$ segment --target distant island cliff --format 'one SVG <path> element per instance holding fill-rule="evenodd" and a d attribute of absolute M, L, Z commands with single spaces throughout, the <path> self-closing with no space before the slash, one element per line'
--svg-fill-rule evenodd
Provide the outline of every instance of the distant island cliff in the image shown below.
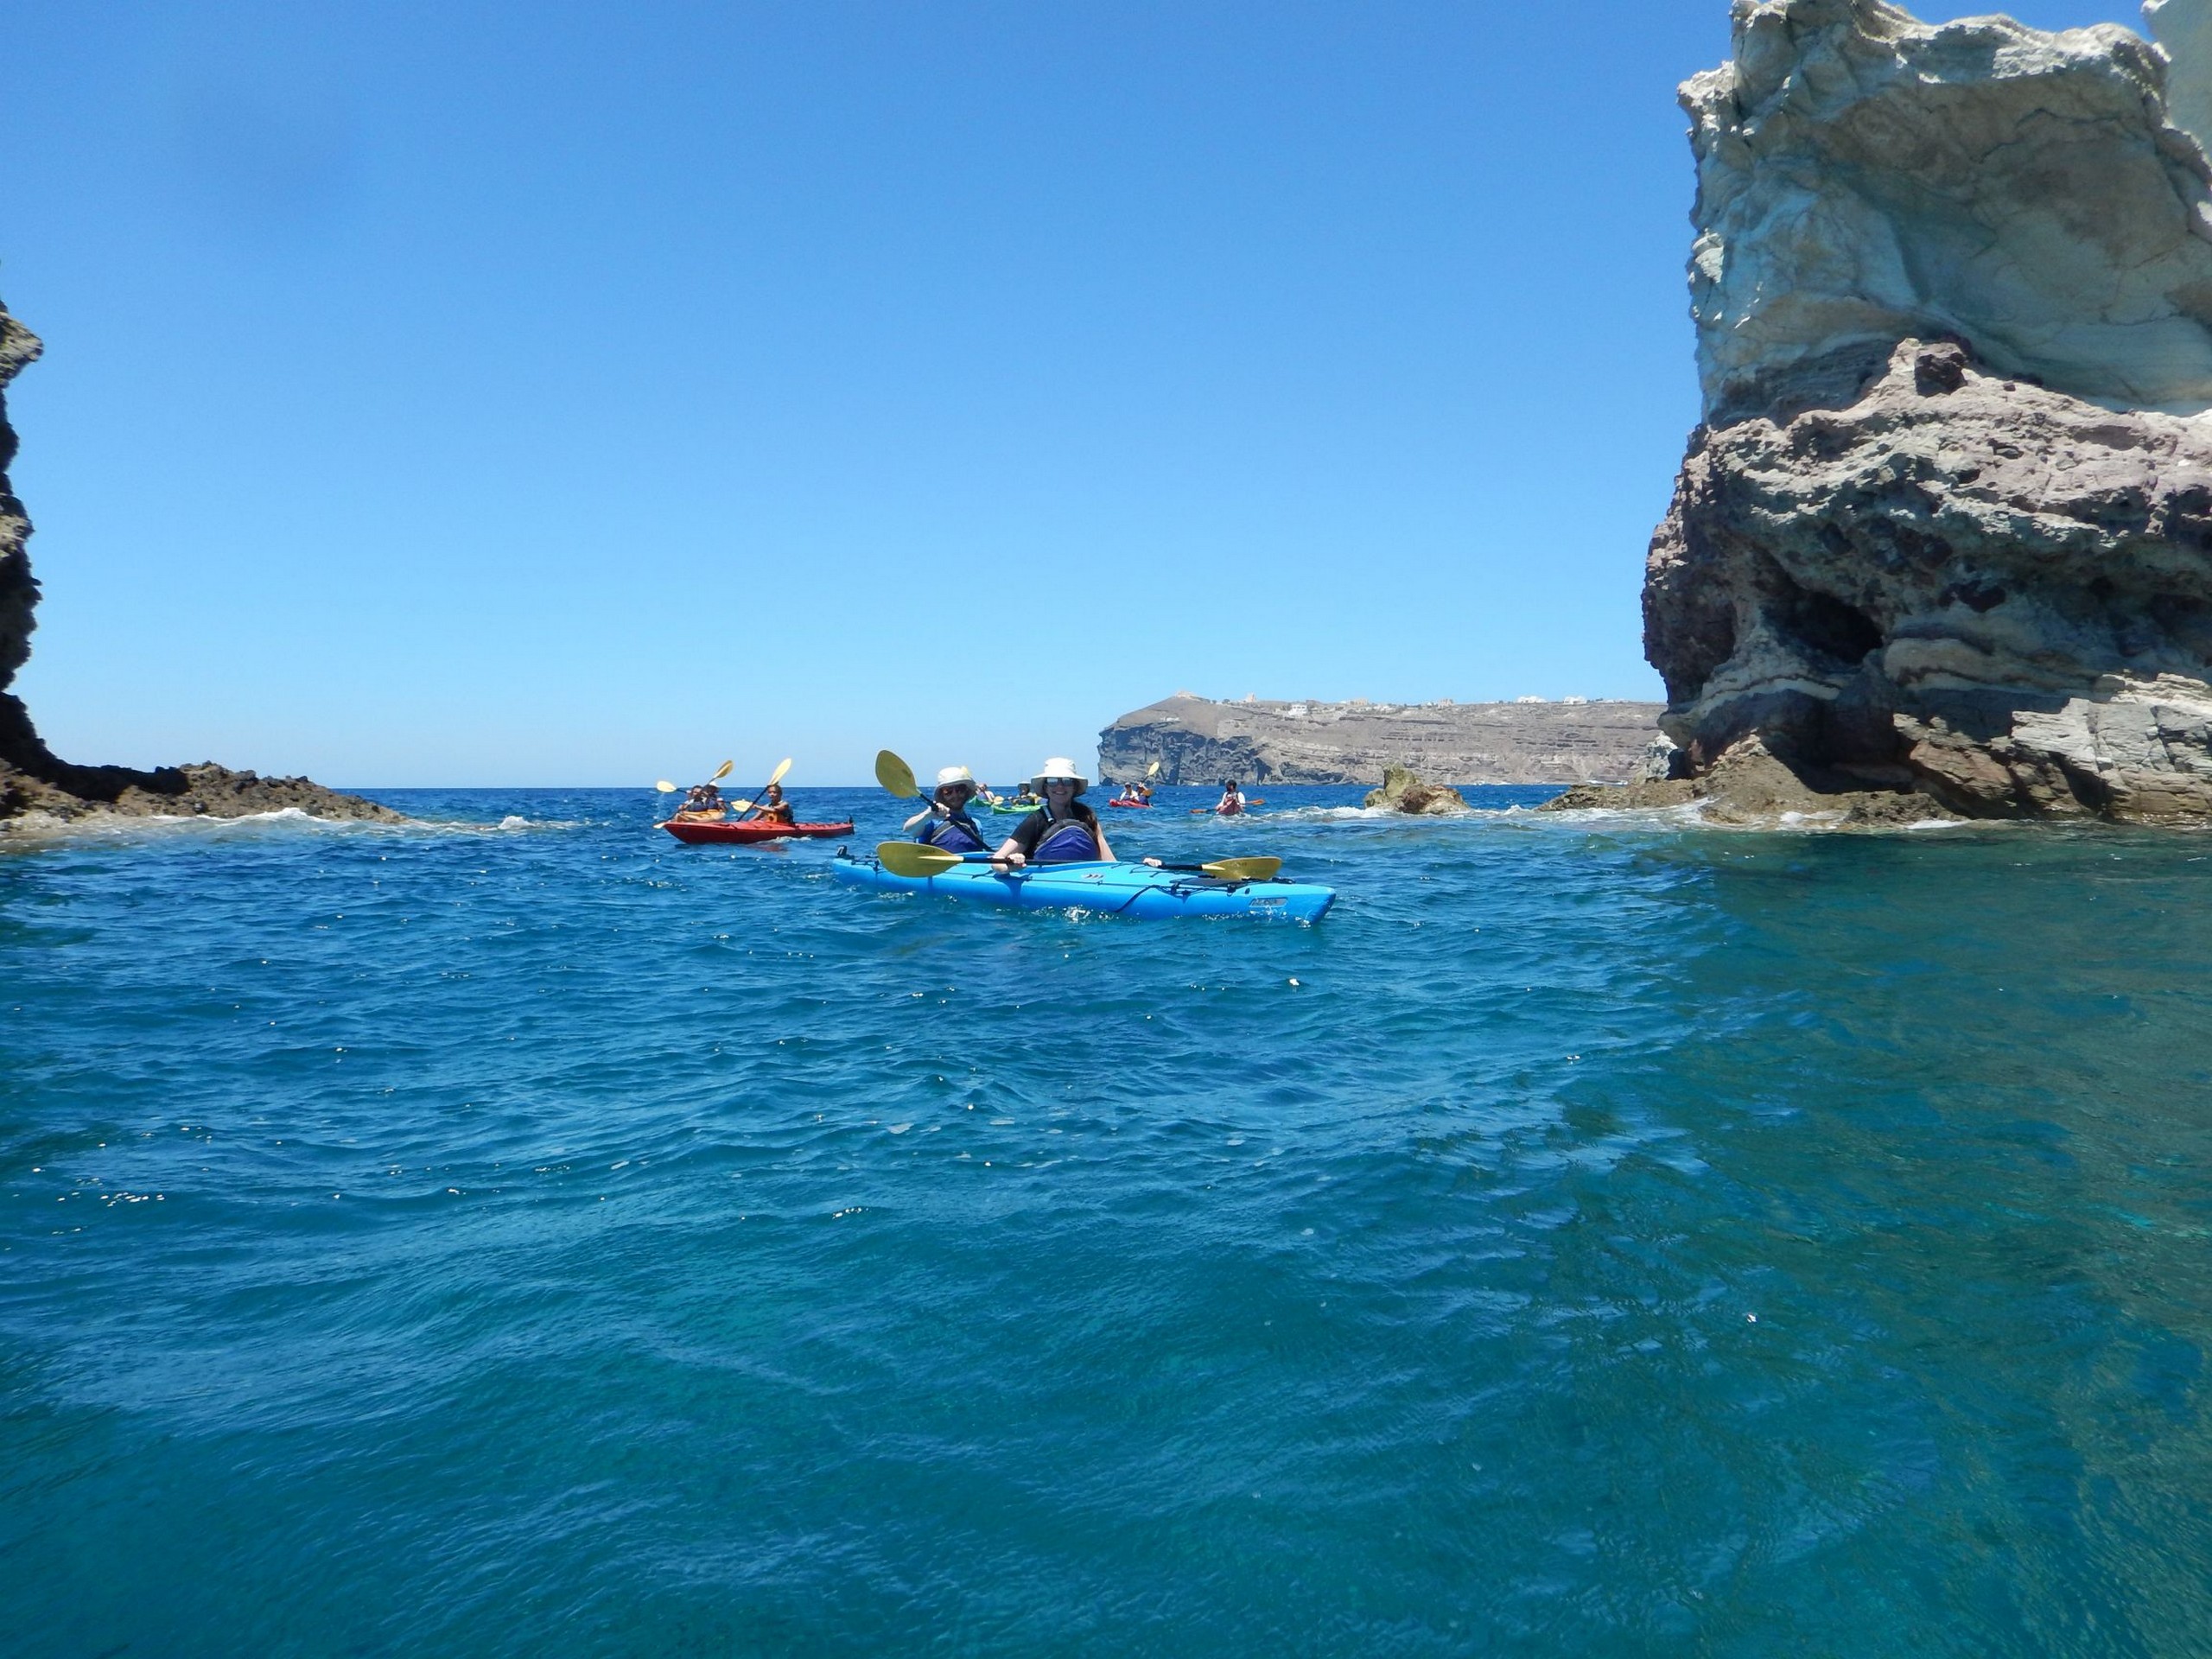
<path fill-rule="evenodd" d="M 56 757 L 40 737 L 23 703 L 8 690 L 29 656 L 39 589 L 27 553 L 32 524 L 7 475 L 17 451 L 17 438 L 8 420 L 3 389 L 42 349 L 41 342 L 0 305 L 0 831 L 111 816 L 233 817 L 291 809 L 327 818 L 402 821 L 403 815 L 359 797 L 329 791 L 302 778 L 268 779 L 207 763 L 144 771 L 119 766 L 73 765 Z"/>
<path fill-rule="evenodd" d="M 1231 777 L 1247 783 L 1375 785 L 1394 764 L 1436 782 L 1544 785 L 1629 781 L 1638 776 L 1658 733 L 1659 703 L 1621 701 L 1390 703 L 1387 702 L 1256 700 L 1219 702 L 1180 692 L 1118 718 L 1098 736 L 1101 773 L 1110 782 L 1138 780 L 1156 760 L 1159 782 L 1210 785 Z"/>

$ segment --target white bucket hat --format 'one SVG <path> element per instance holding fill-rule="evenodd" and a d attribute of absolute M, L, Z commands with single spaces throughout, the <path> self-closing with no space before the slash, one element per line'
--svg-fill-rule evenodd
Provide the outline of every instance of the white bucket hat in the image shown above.
<path fill-rule="evenodd" d="M 1073 780 L 1077 785 L 1076 793 L 1078 797 L 1088 790 L 1088 780 L 1076 766 L 1071 759 L 1063 756 L 1049 758 L 1033 780 L 1033 786 L 1041 793 L 1044 784 L 1050 779 L 1059 779 Z"/>
<path fill-rule="evenodd" d="M 937 775 L 937 786 L 940 788 L 957 784 L 965 784 L 974 787 L 979 787 L 969 769 L 963 765 L 942 768 Z"/>

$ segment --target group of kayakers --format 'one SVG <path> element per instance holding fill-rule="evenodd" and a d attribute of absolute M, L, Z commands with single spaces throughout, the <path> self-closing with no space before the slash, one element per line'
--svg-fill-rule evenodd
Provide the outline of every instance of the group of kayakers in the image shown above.
<path fill-rule="evenodd" d="M 1090 782 L 1070 758 L 1058 756 L 1048 759 L 1034 777 L 1021 783 L 1008 799 L 988 791 L 964 765 L 943 768 L 925 808 L 906 820 L 903 830 L 917 842 L 956 855 L 987 855 L 991 862 L 1017 868 L 1032 864 L 1115 861 L 1116 855 L 1096 812 L 1082 800 Z M 699 824 L 724 820 L 733 807 L 745 809 L 739 816 L 767 825 L 793 825 L 796 817 L 778 781 L 772 779 L 753 802 L 727 802 L 714 780 L 690 787 L 671 823 Z M 979 803 L 1000 811 L 1027 807 L 1027 815 L 995 848 L 975 814 Z M 1110 804 L 1122 807 L 1151 807 L 1152 785 L 1142 780 L 1127 785 Z M 1224 779 L 1220 802 L 1211 810 L 1228 817 L 1247 810 L 1246 800 L 1234 779 Z M 906 781 L 886 785 L 912 794 L 912 774 L 893 757 Z"/>
<path fill-rule="evenodd" d="M 904 829 L 923 843 L 957 854 L 991 852 L 993 861 L 1017 868 L 1027 864 L 1113 861 L 1116 857 L 1096 813 L 1078 798 L 1088 790 L 1088 780 L 1067 757 L 1052 757 L 1014 798 L 1017 804 L 1027 793 L 1037 805 L 994 850 L 969 809 L 983 791 L 964 765 L 941 769 L 928 806 L 907 820 Z"/>
<path fill-rule="evenodd" d="M 691 786 L 674 817 L 677 821 L 703 822 L 721 820 L 728 813 L 728 805 L 715 784 L 709 783 Z M 779 784 L 772 782 L 751 805 L 749 815 L 771 823 L 791 823 L 796 820 L 792 807 L 785 800 Z"/>
<path fill-rule="evenodd" d="M 1071 760 L 1055 756 L 1013 797 L 1014 805 L 1033 801 L 1035 807 L 993 851 L 988 836 L 973 814 L 977 801 L 1000 805 L 1000 798 L 987 792 L 964 765 L 942 768 L 927 805 L 905 822 L 904 830 L 921 843 L 960 855 L 989 853 L 992 861 L 1019 868 L 1024 865 L 1115 860 L 1109 843 L 1096 813 L 1081 800 L 1090 784 Z M 1241 815 L 1249 806 L 1236 781 L 1225 779 L 1220 800 L 1211 810 L 1223 816 Z M 1147 783 L 1128 784 L 1110 804 L 1127 807 L 1152 805 L 1152 791 Z"/>

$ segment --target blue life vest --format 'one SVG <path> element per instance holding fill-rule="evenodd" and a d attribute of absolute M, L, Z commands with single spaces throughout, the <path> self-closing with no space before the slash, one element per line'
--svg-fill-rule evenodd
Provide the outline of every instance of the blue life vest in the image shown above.
<path fill-rule="evenodd" d="M 966 812 L 934 811 L 920 830 L 917 838 L 924 844 L 934 846 L 949 852 L 963 853 L 988 850 L 981 829 Z"/>
<path fill-rule="evenodd" d="M 1099 855 L 1097 842 L 1089 825 L 1077 817 L 1053 820 L 1048 817 L 1028 861 L 1039 864 L 1097 861 Z"/>

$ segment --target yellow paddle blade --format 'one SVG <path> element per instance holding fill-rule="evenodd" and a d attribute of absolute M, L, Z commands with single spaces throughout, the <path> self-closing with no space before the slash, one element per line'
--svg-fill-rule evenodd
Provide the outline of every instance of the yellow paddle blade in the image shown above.
<path fill-rule="evenodd" d="M 1158 760 L 1150 764 L 1145 775 L 1147 779 L 1158 774 L 1160 769 L 1160 763 Z"/>
<path fill-rule="evenodd" d="M 1272 856 L 1250 856 L 1232 858 L 1206 862 L 1200 867 L 1205 874 L 1219 879 L 1241 881 L 1265 880 L 1274 878 L 1281 868 L 1282 859 Z"/>
<path fill-rule="evenodd" d="M 904 877 L 928 877 L 955 868 L 964 861 L 961 857 L 943 849 L 911 842 L 886 842 L 876 846 L 877 857 L 885 868 Z"/>
<path fill-rule="evenodd" d="M 734 760 L 725 760 L 711 776 L 708 781 L 711 783 L 718 782 L 734 769 Z"/>
<path fill-rule="evenodd" d="M 769 785 L 779 784 L 791 769 L 793 764 L 792 759 L 787 757 L 776 767 L 764 789 Z"/>
<path fill-rule="evenodd" d="M 750 800 L 737 799 L 726 802 L 724 805 L 730 810 L 741 812 L 750 810 L 755 804 Z"/>
<path fill-rule="evenodd" d="M 875 764 L 875 775 L 880 786 L 895 797 L 909 799 L 920 794 L 910 766 L 896 753 L 887 749 L 879 752 Z"/>
<path fill-rule="evenodd" d="M 677 785 L 669 781 L 663 779 L 656 782 L 654 786 L 658 792 L 668 793 L 677 792 Z"/>

